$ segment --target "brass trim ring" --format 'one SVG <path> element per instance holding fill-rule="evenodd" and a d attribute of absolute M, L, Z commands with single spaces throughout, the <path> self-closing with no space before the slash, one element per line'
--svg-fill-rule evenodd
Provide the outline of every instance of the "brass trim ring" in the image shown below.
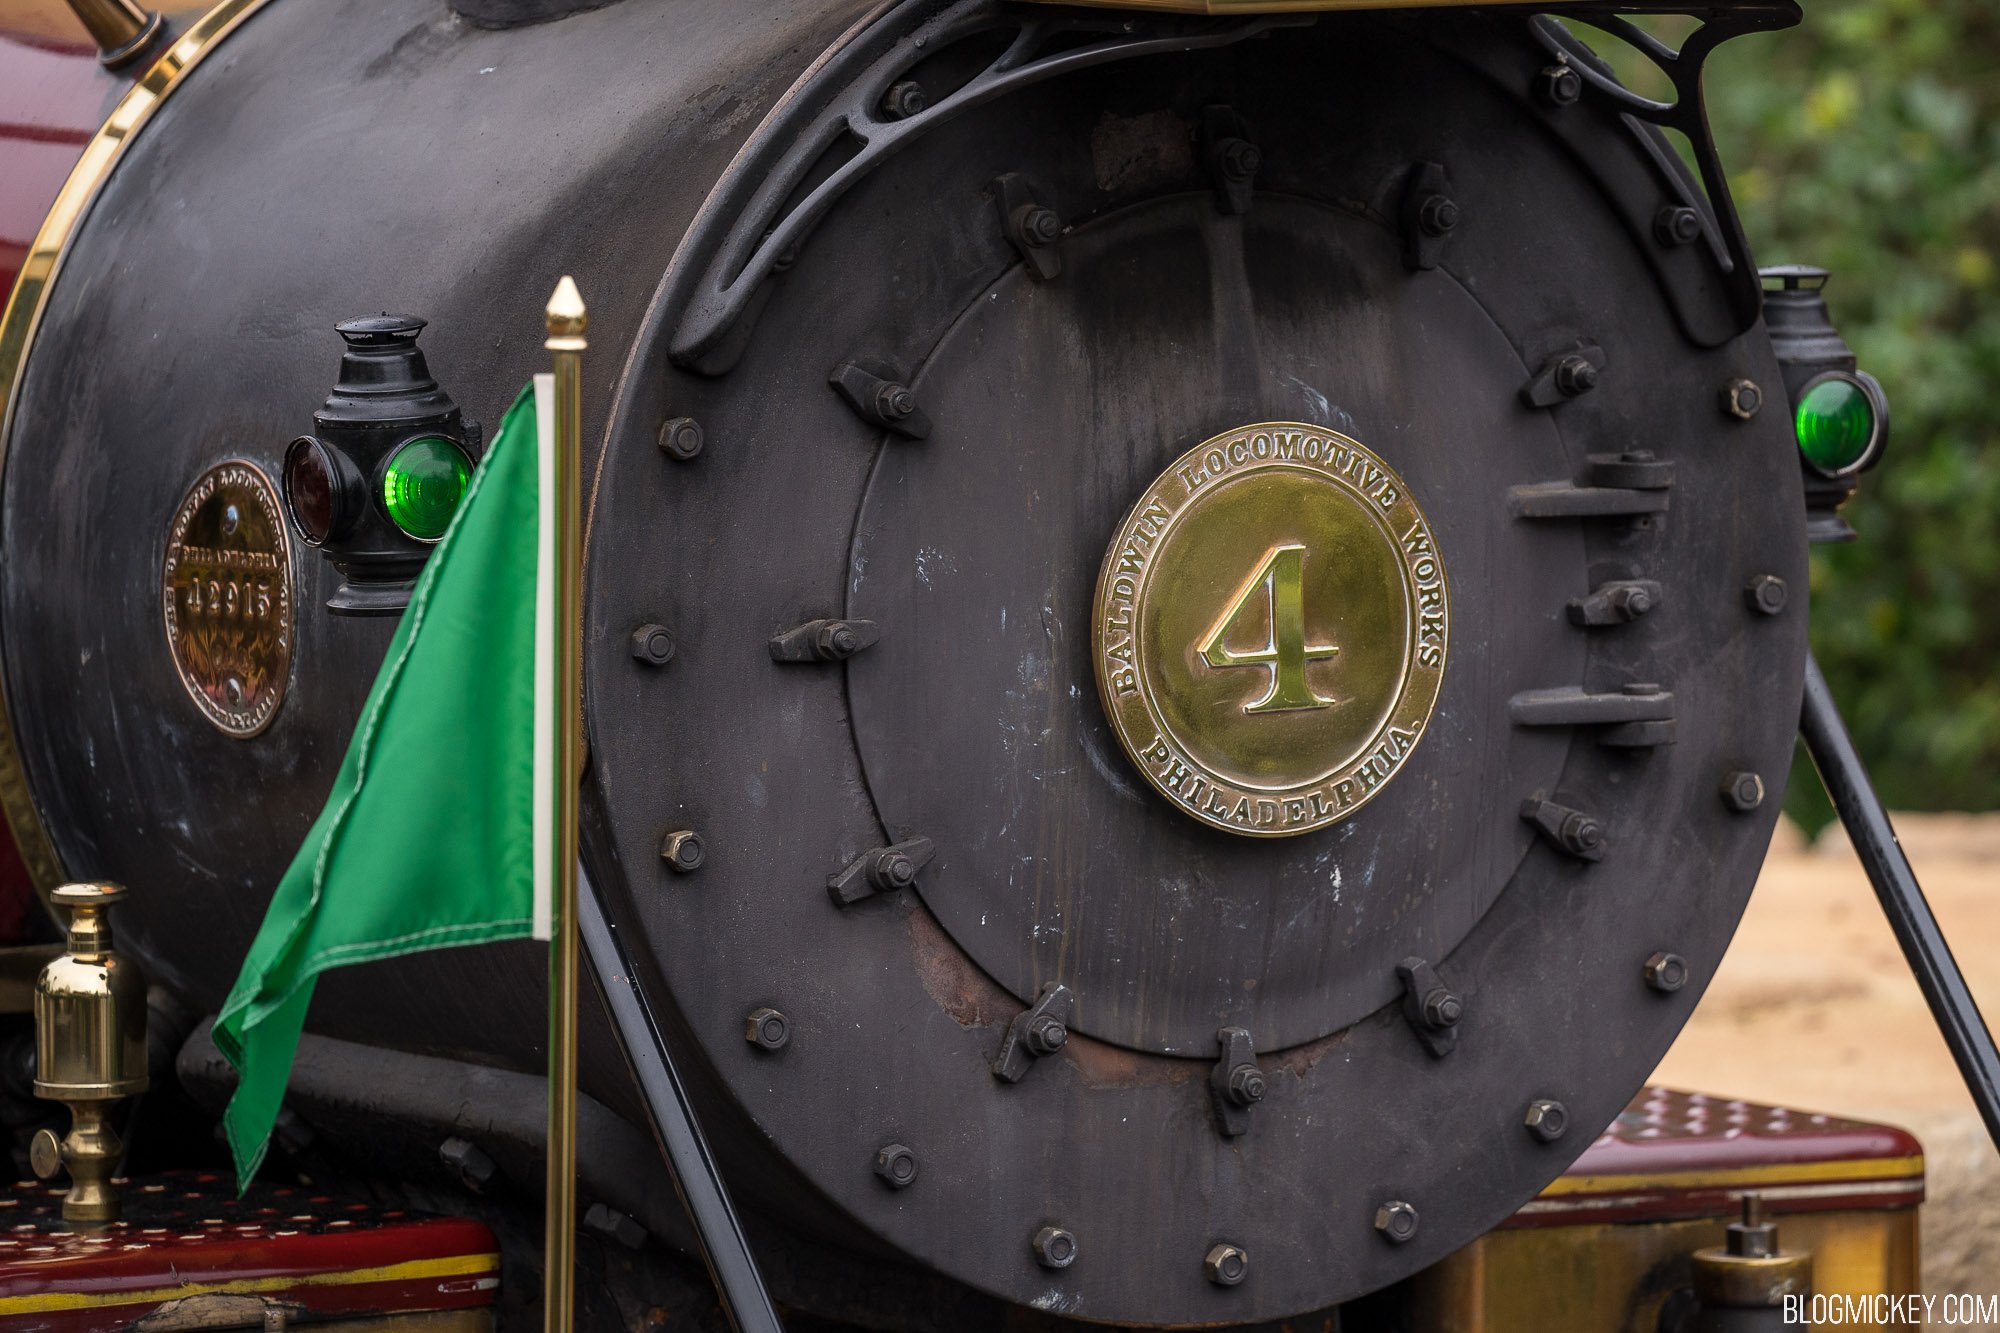
<path fill-rule="evenodd" d="M 127 145 L 186 74 L 267 0 L 224 0 L 190 25 L 119 101 L 102 128 L 92 137 L 64 184 L 27 253 L 0 321 L 0 478 L 3 474 L 23 369 L 49 295 L 69 246 Z M 28 787 L 4 690 L 0 684 L 0 806 L 31 878 L 44 899 L 66 876 Z"/>

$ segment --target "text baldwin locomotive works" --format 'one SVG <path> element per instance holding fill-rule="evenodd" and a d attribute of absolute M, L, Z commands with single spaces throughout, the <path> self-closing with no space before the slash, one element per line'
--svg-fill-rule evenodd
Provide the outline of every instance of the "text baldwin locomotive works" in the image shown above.
<path fill-rule="evenodd" d="M 1094 662 L 1105 710 L 1130 758 L 1150 783 L 1185 813 L 1215 827 L 1254 837 L 1305 833 L 1344 818 L 1384 789 L 1416 750 L 1437 700 L 1449 646 L 1450 599 L 1443 557 L 1408 485 L 1381 457 L 1343 434 L 1302 423 L 1263 423 L 1217 435 L 1179 458 L 1141 496 L 1118 527 L 1101 568 L 1093 617 Z"/>

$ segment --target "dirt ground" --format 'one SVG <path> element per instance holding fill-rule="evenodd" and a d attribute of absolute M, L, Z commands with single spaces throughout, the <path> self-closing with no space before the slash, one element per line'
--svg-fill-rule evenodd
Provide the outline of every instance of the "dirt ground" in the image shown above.
<path fill-rule="evenodd" d="M 1932 1291 L 2000 1292 L 2000 1163 L 1858 863 L 1837 825 L 1809 848 L 1795 828 L 1785 823 L 1779 830 L 1745 919 L 1694 1019 L 1658 1069 L 1655 1081 L 1693 1090 L 1901 1124 L 1925 1144 L 1929 1197 L 1922 1220 L 1925 1285 Z M 2000 826 L 2000 815 L 1894 815 L 1899 836 L 1988 1021 L 2000 1021 Z"/>

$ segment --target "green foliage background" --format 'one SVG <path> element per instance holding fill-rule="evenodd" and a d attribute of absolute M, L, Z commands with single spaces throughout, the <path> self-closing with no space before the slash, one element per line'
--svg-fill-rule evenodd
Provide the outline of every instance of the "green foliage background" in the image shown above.
<path fill-rule="evenodd" d="M 1813 552 L 1813 645 L 1885 800 L 1899 809 L 2000 809 L 2000 377 L 2000 0 L 1804 0 L 1805 22 L 1792 30 L 1737 38 L 1710 58 L 1706 94 L 1713 128 L 1758 263 L 1806 262 L 1833 270 L 1827 293 L 1836 324 L 1890 396 L 1893 426 L 1889 452 L 1846 511 L 1863 540 Z M 1788 805 L 1810 828 L 1825 821 L 1824 796 L 1801 766 Z"/>

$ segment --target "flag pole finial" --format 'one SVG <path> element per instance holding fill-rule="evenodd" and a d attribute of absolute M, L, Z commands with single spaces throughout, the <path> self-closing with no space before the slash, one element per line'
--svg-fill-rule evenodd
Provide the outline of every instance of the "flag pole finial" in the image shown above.
<path fill-rule="evenodd" d="M 565 274 L 561 278 L 550 298 L 546 308 L 546 328 L 550 336 L 545 345 L 550 351 L 582 351 L 586 345 L 583 338 L 588 322 L 587 310 L 576 284 L 570 275 Z"/>
<path fill-rule="evenodd" d="M 580 370 L 588 313 L 573 278 L 564 274 L 546 306 L 547 348 L 553 361 L 554 543 L 556 552 L 554 694 L 556 746 L 550 968 L 549 1081 L 544 1307 L 544 1333 L 572 1333 L 575 1279 L 578 992 L 577 843 L 576 793 L 580 777 L 581 735 L 580 688 L 581 663 Z"/>

